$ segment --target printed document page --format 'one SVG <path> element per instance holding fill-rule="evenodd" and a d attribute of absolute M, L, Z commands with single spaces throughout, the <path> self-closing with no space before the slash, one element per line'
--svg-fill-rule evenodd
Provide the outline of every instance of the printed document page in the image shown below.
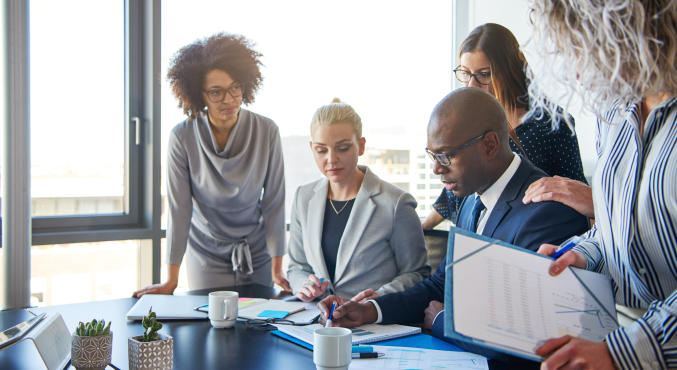
<path fill-rule="evenodd" d="M 417 348 L 385 346 L 380 346 L 374 345 L 373 347 L 375 352 L 384 353 L 386 356 L 376 359 L 353 359 L 348 367 L 352 370 L 365 369 L 413 369 L 430 370 L 451 369 L 488 370 L 488 363 L 485 357 L 471 353 L 434 350 Z"/>
<path fill-rule="evenodd" d="M 453 313 L 455 332 L 469 337 L 479 339 L 495 346 L 534 357 L 540 341 L 567 335 L 577 336 L 590 341 L 599 342 L 610 332 L 616 329 L 614 301 L 609 277 L 581 269 L 568 269 L 556 277 L 549 275 L 548 270 L 552 260 L 511 248 L 498 245 L 493 245 L 453 265 Z M 456 233 L 454 244 L 454 261 L 484 246 L 487 242 Z M 586 286 L 596 295 L 597 300 L 591 295 Z M 579 280 L 576 275 L 585 282 L 585 287 Z M 603 303 L 606 311 L 596 301 Z M 610 317 L 607 311 L 615 316 Z"/>

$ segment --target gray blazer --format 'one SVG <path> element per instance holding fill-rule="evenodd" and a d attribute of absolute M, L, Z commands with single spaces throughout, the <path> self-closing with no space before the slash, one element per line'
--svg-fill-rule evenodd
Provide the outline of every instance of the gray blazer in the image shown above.
<path fill-rule="evenodd" d="M 328 292 L 346 298 L 351 298 L 363 290 L 372 288 L 380 295 L 406 290 L 430 275 L 430 267 L 427 261 L 427 252 L 420 220 L 415 211 L 417 203 L 410 194 L 379 178 L 365 166 L 357 166 L 365 175 L 340 242 L 334 282 L 330 281 Z M 320 278 L 329 278 L 321 247 L 321 237 L 329 180 L 324 178 L 297 188 L 291 212 L 289 250 L 290 261 L 287 275 L 294 293 L 298 294 L 310 273 Z"/>

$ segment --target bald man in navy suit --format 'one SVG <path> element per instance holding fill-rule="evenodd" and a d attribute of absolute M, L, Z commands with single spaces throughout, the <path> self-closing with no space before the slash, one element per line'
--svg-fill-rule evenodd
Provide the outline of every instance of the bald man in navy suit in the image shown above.
<path fill-rule="evenodd" d="M 481 89 L 472 87 L 455 90 L 439 102 L 432 113 L 427 130 L 428 153 L 435 162 L 434 173 L 439 174 L 447 189 L 463 199 L 458 218 L 458 227 L 534 251 L 543 243 L 559 244 L 573 235 L 582 234 L 590 228 L 587 218 L 566 205 L 557 202 L 523 203 L 522 199 L 530 184 L 548 175 L 523 158 L 512 152 L 509 146 L 509 127 L 504 108 L 492 95 Z M 437 315 L 443 307 L 446 259 L 439 266 L 434 275 L 405 291 L 386 295 L 360 303 L 331 296 L 318 303 L 324 321 L 328 308 L 336 299 L 341 306 L 334 311 L 333 324 L 350 327 L 368 323 L 397 324 L 411 325 L 422 322 L 433 330 L 433 335 L 469 351 L 505 362 L 522 363 L 526 360 L 464 342 L 457 341 L 444 337 L 443 315 Z"/>

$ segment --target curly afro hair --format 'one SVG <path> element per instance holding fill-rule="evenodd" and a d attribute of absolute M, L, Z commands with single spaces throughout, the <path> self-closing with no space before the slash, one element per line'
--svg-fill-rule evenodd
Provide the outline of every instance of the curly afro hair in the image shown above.
<path fill-rule="evenodd" d="M 254 50 L 254 43 L 243 36 L 225 33 L 221 32 L 207 38 L 198 40 L 182 48 L 172 56 L 167 76 L 173 93 L 179 101 L 178 107 L 183 109 L 184 114 L 192 118 L 196 117 L 198 113 L 205 109 L 205 105 L 202 94 L 204 79 L 207 73 L 217 69 L 228 73 L 233 80 L 244 84 L 242 102 L 246 105 L 253 103 L 255 95 L 262 83 L 263 79 L 259 67 L 263 65 L 260 60 L 263 55 Z"/>

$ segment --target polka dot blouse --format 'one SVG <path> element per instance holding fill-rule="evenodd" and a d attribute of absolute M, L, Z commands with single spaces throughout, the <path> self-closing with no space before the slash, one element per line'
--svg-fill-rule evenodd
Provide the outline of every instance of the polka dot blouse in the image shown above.
<path fill-rule="evenodd" d="M 521 143 L 524 153 L 519 148 L 511 139 L 510 146 L 513 151 L 528 159 L 536 166 L 551 176 L 558 176 L 570 178 L 587 184 L 583 170 L 577 137 L 573 135 L 568 125 L 562 121 L 558 129 L 554 131 L 552 129 L 550 116 L 545 112 L 539 119 L 538 115 L 534 115 L 515 129 L 517 136 Z M 462 198 L 457 198 L 453 193 L 443 189 L 441 194 L 433 205 L 434 209 L 445 218 L 455 222 Z M 572 124 L 574 120 L 570 117 Z"/>

